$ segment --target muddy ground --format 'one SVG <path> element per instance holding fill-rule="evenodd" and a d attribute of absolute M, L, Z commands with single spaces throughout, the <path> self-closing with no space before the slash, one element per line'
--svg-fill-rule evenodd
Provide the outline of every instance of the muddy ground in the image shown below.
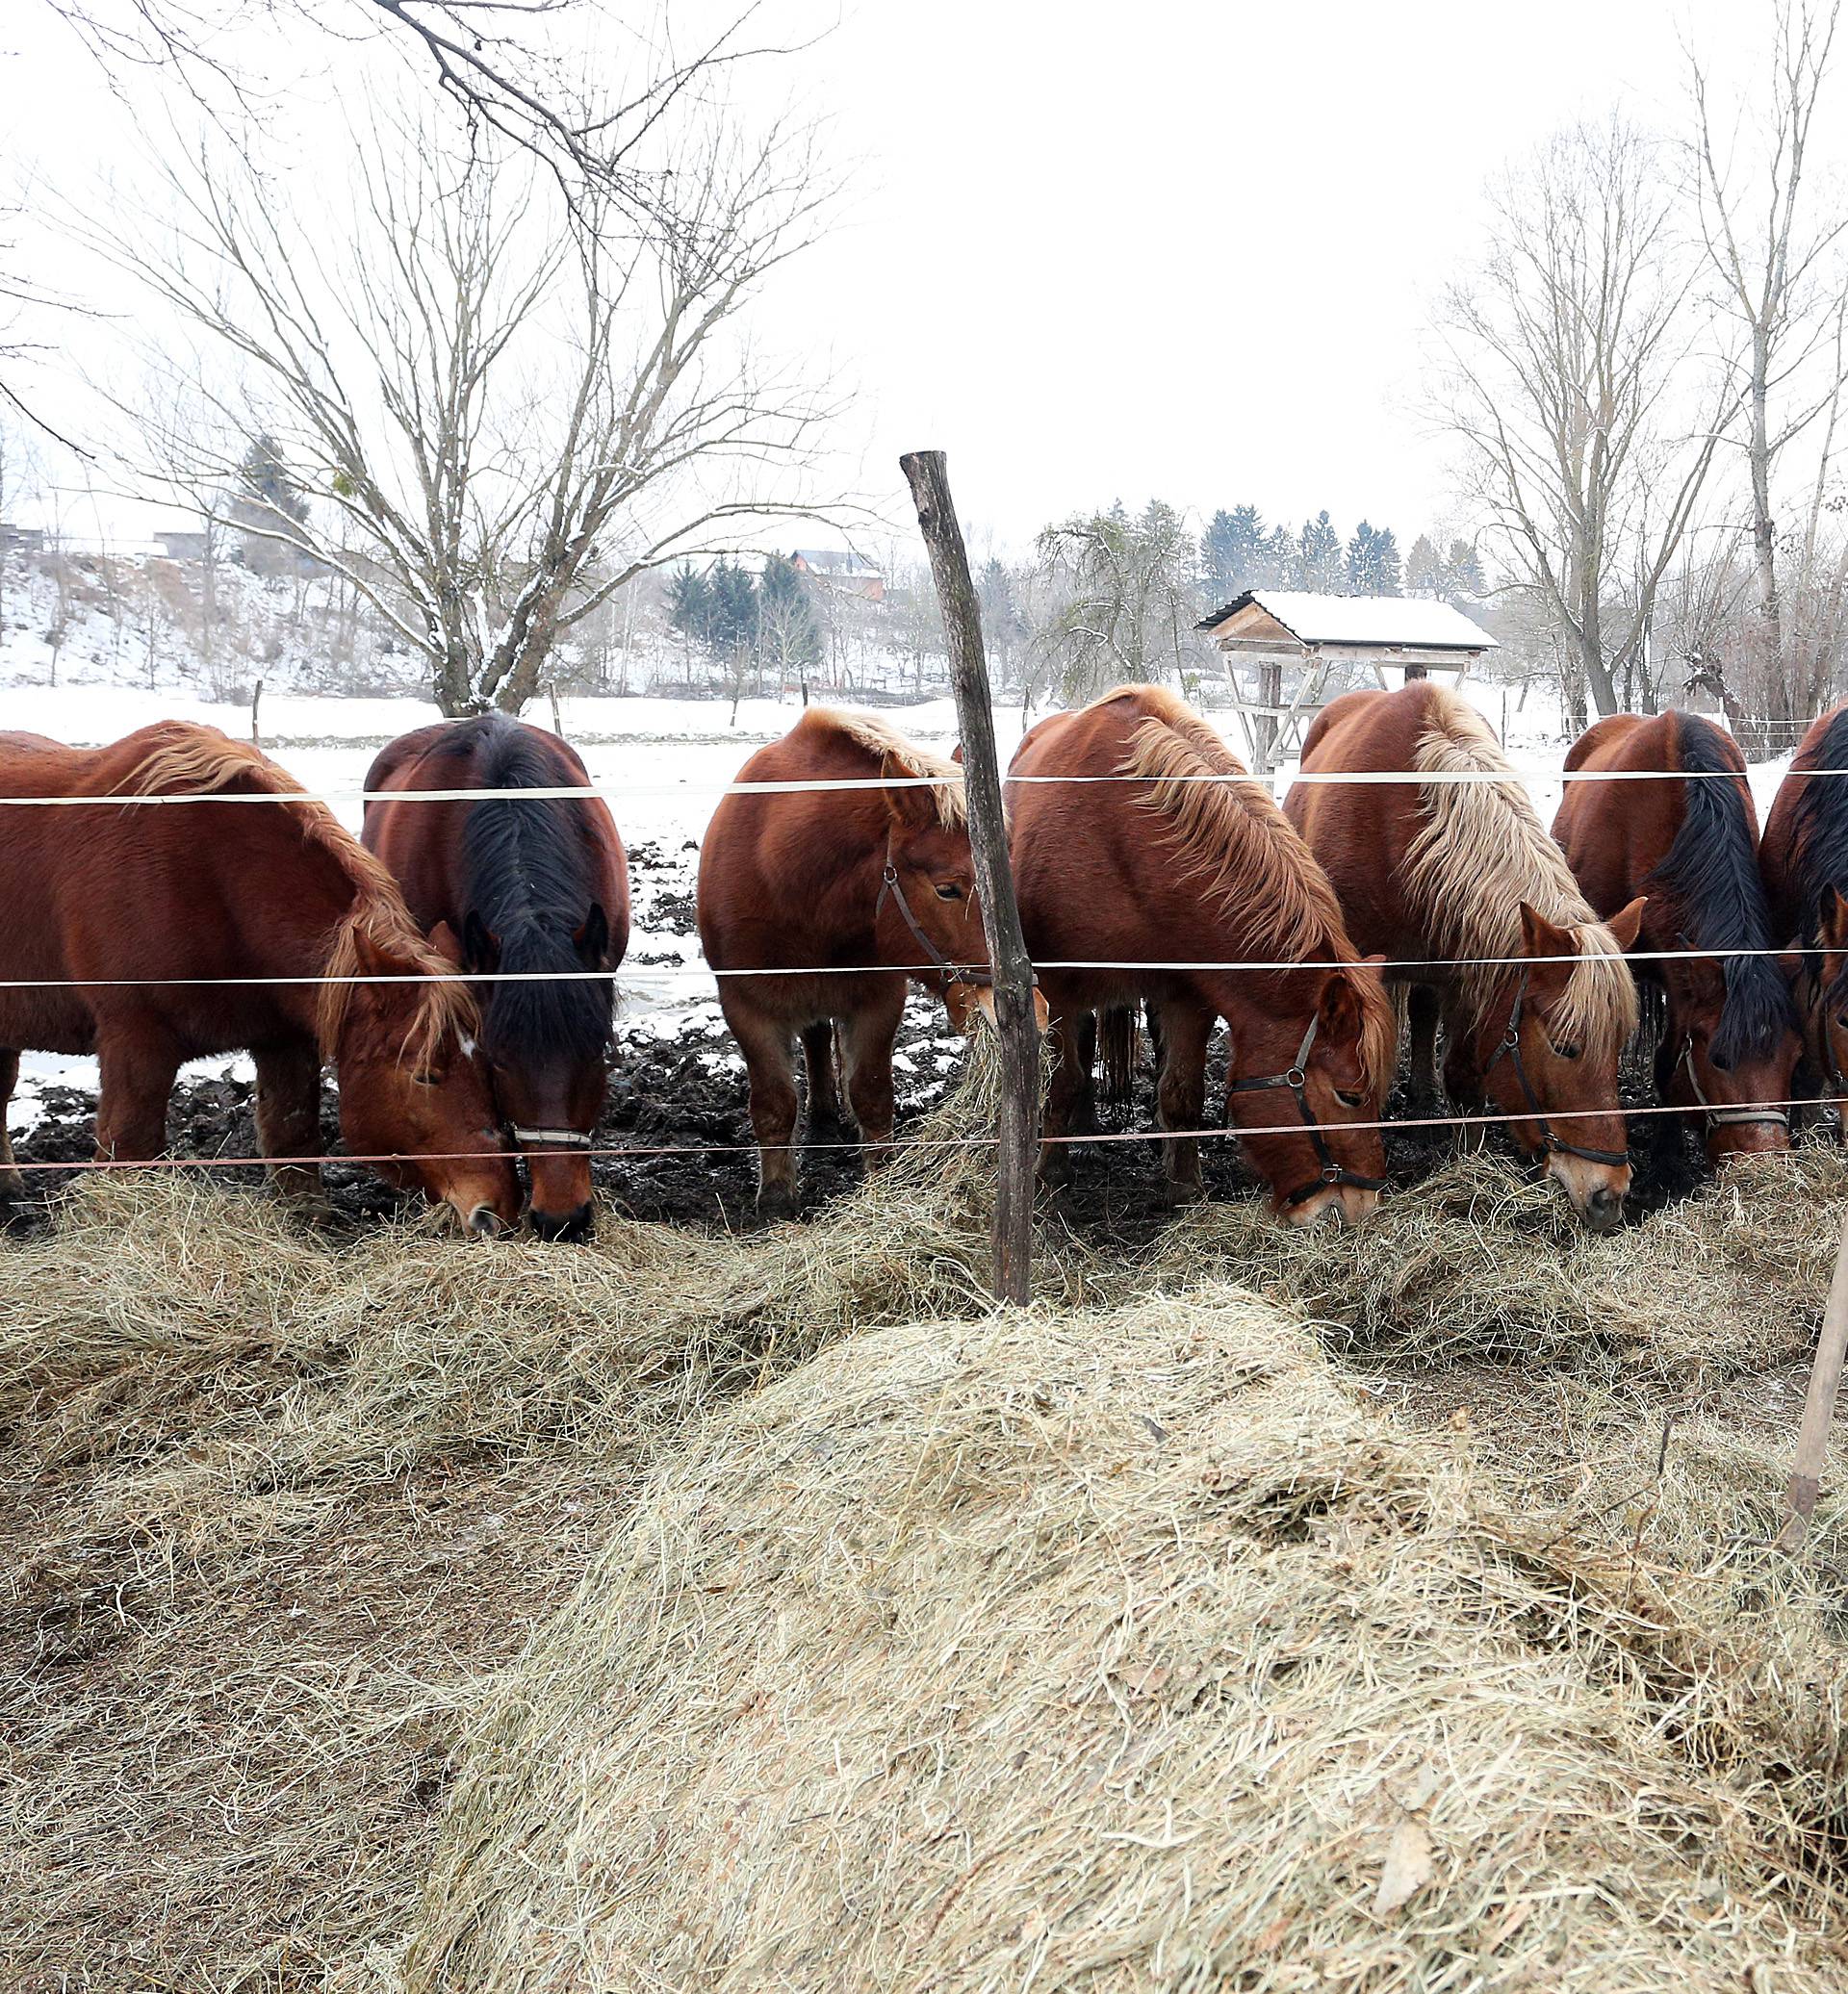
<path fill-rule="evenodd" d="M 596 1140 L 593 1176 L 618 1209 L 636 1218 L 737 1231 L 755 1226 L 756 1168 L 743 1071 L 713 1004 L 704 1003 L 666 1036 L 657 1015 L 621 1019 L 607 1099 Z M 1152 1141 L 1081 1145 L 1063 1216 L 1076 1230 L 1137 1245 L 1166 1220 L 1160 1163 Z M 13 1229 L 39 1228 L 81 1173 L 32 1169 L 33 1163 L 83 1162 L 92 1154 L 93 1097 L 80 1088 L 45 1088 L 41 1119 L 16 1148 L 29 1194 L 7 1219 Z M 693 848 L 643 844 L 630 853 L 638 934 L 626 966 L 632 970 L 681 961 L 672 943 L 694 933 Z M 237 1078 L 183 1081 L 170 1105 L 168 1128 L 172 1155 L 202 1159 L 254 1155 L 253 1086 Z M 937 1000 L 917 993 L 908 1009 L 895 1059 L 899 1137 L 939 1102 L 961 1069 L 961 1049 Z M 1705 1168 L 1693 1128 L 1678 1119 L 1651 1115 L 1632 1122 L 1632 1216 L 1688 1193 Z M 811 1130 L 801 1167 L 805 1207 L 811 1212 L 860 1180 L 860 1166 L 849 1128 Z M 365 1225 L 399 1209 L 400 1196 L 369 1170 L 330 1155 L 326 1175 L 329 1198 L 344 1223 Z M 1408 1129 L 1388 1134 L 1388 1172 L 1396 1187 L 1418 1183 L 1450 1154 L 1456 1136 L 1447 1129 Z M 1229 1138 L 1202 1144 L 1207 1194 L 1218 1198 L 1250 1194 L 1258 1185 Z M 1100 1127 L 1109 1134 L 1149 1128 L 1154 1120 L 1153 1078 L 1144 1042 L 1134 1102 L 1099 1107 Z M 1648 1048 L 1639 1046 L 1626 1061 L 1624 1094 L 1631 1108 L 1653 1102 Z M 1221 1035 L 1209 1059 L 1209 1113 L 1222 1111 L 1225 1049 Z M 337 1113 L 331 1088 L 322 1099 L 322 1133 L 330 1153 L 340 1148 Z M 211 1170 L 214 1179 L 255 1189 L 262 1174 L 246 1166 Z M 1403 1071 L 1388 1112 L 1407 1112 Z M 1491 1131 L 1488 1143 L 1513 1157 L 1506 1136 Z"/>

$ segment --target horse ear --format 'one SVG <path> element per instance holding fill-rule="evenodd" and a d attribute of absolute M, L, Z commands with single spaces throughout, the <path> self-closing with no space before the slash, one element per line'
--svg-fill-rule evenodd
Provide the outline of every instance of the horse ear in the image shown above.
<path fill-rule="evenodd" d="M 1519 908 L 1523 933 L 1523 954 L 1531 959 L 1576 957 L 1578 953 L 1576 940 L 1568 929 L 1554 925 L 1528 903 L 1522 901 Z"/>
<path fill-rule="evenodd" d="M 427 938 L 433 951 L 451 966 L 459 969 L 466 965 L 462 944 L 448 920 L 439 920 L 430 931 Z"/>
<path fill-rule="evenodd" d="M 934 829 L 938 820 L 936 800 L 930 785 L 917 782 L 911 769 L 887 750 L 881 757 L 881 780 L 889 785 L 884 792 L 890 816 L 899 829 L 913 832 Z"/>
<path fill-rule="evenodd" d="M 961 766 L 964 760 L 963 747 L 960 740 L 954 749 L 950 757 L 953 763 Z"/>
<path fill-rule="evenodd" d="M 1642 920 L 1647 904 L 1647 896 L 1638 896 L 1617 913 L 1606 925 L 1621 949 L 1626 953 L 1633 948 L 1640 933 Z"/>
<path fill-rule="evenodd" d="M 1823 947 L 1833 953 L 1848 949 L 1848 903 L 1833 882 L 1825 884 L 1820 895 L 1818 909 L 1818 937 Z"/>
<path fill-rule="evenodd" d="M 1319 997 L 1317 1014 L 1318 1041 L 1324 1064 L 1338 1085 L 1351 1087 L 1360 1086 L 1363 1078 L 1361 1051 L 1364 1029 L 1364 1013 L 1352 968 L 1344 968 L 1329 975 Z"/>
<path fill-rule="evenodd" d="M 610 936 L 606 914 L 601 902 L 592 902 L 583 922 L 574 933 L 574 942 L 580 959 L 587 968 L 603 967 L 607 954 Z"/>
<path fill-rule="evenodd" d="M 471 910 L 465 918 L 462 934 L 462 958 L 464 965 L 474 971 L 491 973 L 498 966 L 500 952 L 498 940 L 487 928 L 477 912 Z"/>
<path fill-rule="evenodd" d="M 362 923 L 356 923 L 352 932 L 356 974 L 363 978 L 398 977 L 406 973 L 407 963 L 381 946 Z"/>

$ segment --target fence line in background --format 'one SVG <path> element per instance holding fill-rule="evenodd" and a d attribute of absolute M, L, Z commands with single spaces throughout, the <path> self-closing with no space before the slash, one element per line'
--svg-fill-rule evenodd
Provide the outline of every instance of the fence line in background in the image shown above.
<path fill-rule="evenodd" d="M 241 1156 L 162 1157 L 135 1160 L 40 1161 L 14 1158 L 21 1173 L 193 1168 L 310 1166 L 345 1163 L 372 1165 L 422 1162 L 529 1161 L 527 1151 L 511 1148 L 498 1151 L 345 1153 L 263 1157 Z M 1307 1124 L 1297 1121 L 1247 1127 L 1232 1124 L 1173 1129 L 1159 1128 L 1040 1137 L 1040 1140 L 1056 1146 L 1307 1135 Z M 1483 1112 L 1319 1124 L 1324 1133 L 1503 1126 L 1537 1119 L 1534 1112 Z M 574 1150 L 569 1154 L 603 1159 L 757 1154 L 760 1144 L 749 1142 L 706 1144 L 614 1145 Z M 1659 1105 L 1630 1108 L 1546 1111 L 1548 1122 L 1622 1116 L 1626 1121 L 1661 1115 L 1700 1115 L 1701 1108 Z M 990 1133 L 948 1138 L 901 1138 L 879 1145 L 884 1150 L 943 1151 L 992 1147 L 998 1138 Z M 1725 1104 L 1730 1111 L 1840 1107 L 1835 1096 L 1812 1096 Z M 865 1145 L 856 1140 L 771 1145 L 801 1152 L 860 1152 Z"/>
<path fill-rule="evenodd" d="M 689 779 L 672 782 L 485 789 L 374 790 L 331 788 L 321 791 L 213 791 L 149 795 L 117 792 L 103 796 L 0 796 L 0 807 L 116 807 L 222 805 L 317 805 L 331 808 L 335 802 L 465 802 L 578 800 L 621 801 L 637 796 L 698 794 L 735 795 L 871 791 L 940 786 L 961 780 L 961 769 L 953 766 L 940 776 L 813 780 L 711 783 Z M 1742 780 L 1735 771 L 1580 770 L 1537 772 L 1450 769 L 1423 771 L 1299 771 L 1289 774 L 1291 783 L 1329 786 L 1451 786 L 1560 781 L 1564 783 Z M 1134 774 L 1004 776 L 1003 785 L 1093 785 L 1135 782 L 1150 786 L 1155 779 Z M 1158 779 L 1165 784 L 1251 783 L 1268 789 L 1271 779 L 1248 773 L 1182 773 Z M 1848 768 L 1821 767 L 1794 772 L 1805 779 L 1848 776 Z"/>

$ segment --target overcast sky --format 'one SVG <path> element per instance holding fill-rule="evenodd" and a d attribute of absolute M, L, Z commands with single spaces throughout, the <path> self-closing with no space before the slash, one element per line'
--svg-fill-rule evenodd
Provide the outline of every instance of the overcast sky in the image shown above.
<path fill-rule="evenodd" d="M 1484 9 L 1476 0 L 1249 6 L 1233 1 L 860 0 L 820 44 L 757 90 L 797 89 L 832 121 L 834 157 L 852 163 L 846 217 L 832 239 L 793 266 L 766 330 L 776 342 L 826 351 L 853 381 L 867 482 L 900 488 L 895 456 L 909 447 L 945 447 L 964 522 L 1017 549 L 1046 521 L 1082 506 L 1158 495 L 1202 512 L 1246 499 L 1293 522 L 1325 504 L 1345 530 L 1363 515 L 1411 536 L 1447 513 L 1445 450 L 1417 416 L 1421 324 L 1430 293 L 1480 239 L 1483 177 L 1564 120 L 1624 103 L 1643 121 L 1667 128 L 1682 115 L 1681 34 L 1692 34 L 1728 83 L 1743 83 L 1769 0 L 1556 0 Z M 5 141 L 15 168 L 73 193 L 125 151 L 127 119 L 86 55 L 37 0 L 3 0 Z M 795 27 L 816 18 L 810 0 L 766 0 Z M 154 103 L 161 79 L 141 74 L 127 85 L 136 103 Z"/>

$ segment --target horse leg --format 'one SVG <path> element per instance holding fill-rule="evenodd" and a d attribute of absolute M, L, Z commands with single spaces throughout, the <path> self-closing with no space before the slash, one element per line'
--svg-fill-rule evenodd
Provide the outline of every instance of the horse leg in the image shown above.
<path fill-rule="evenodd" d="M 862 1150 L 869 1170 L 889 1159 L 894 1108 L 891 1055 L 905 1007 L 905 989 L 901 984 L 888 995 L 881 991 L 844 1020 L 841 1035 L 845 1084 L 850 1107 L 860 1135 Z"/>
<path fill-rule="evenodd" d="M 1207 1050 L 1215 1015 L 1199 1006 L 1171 1001 L 1160 1007 L 1162 1058 L 1158 1087 L 1159 1122 L 1167 1130 L 1196 1130 L 1202 1125 L 1205 1106 L 1205 1077 Z M 1165 1138 L 1163 1148 L 1168 1203 L 1177 1205 L 1199 1198 L 1203 1191 L 1198 1138 L 1189 1135 Z"/>
<path fill-rule="evenodd" d="M 1076 1134 L 1095 1134 L 1099 1128 L 1095 1065 L 1099 1017 L 1095 1011 L 1086 1011 L 1072 1021 L 1077 1085 L 1068 1118 L 1068 1126 Z"/>
<path fill-rule="evenodd" d="M 840 1100 L 834 1057 L 834 1027 L 831 1018 L 806 1027 L 801 1034 L 807 1081 L 807 1135 L 811 1141 L 821 1136 L 837 1134 L 841 1126 Z"/>
<path fill-rule="evenodd" d="M 1469 1023 L 1459 997 L 1448 996 L 1441 1003 L 1441 1020 L 1446 1052 L 1443 1067 L 1444 1091 L 1450 1105 L 1467 1114 L 1484 1106 L 1484 1080 L 1481 1067 L 1472 1052 Z M 1482 1148 L 1487 1130 L 1480 1120 L 1467 1119 L 1458 1126 L 1456 1147 L 1465 1153 Z"/>
<path fill-rule="evenodd" d="M 1440 1006 L 1437 992 L 1427 984 L 1411 984 L 1407 992 L 1407 1012 L 1410 1053 L 1409 1106 L 1414 1116 L 1432 1116 L 1441 1106 L 1437 1071 L 1437 1039 Z"/>
<path fill-rule="evenodd" d="M 20 1056 L 17 1049 L 0 1047 L 0 1205 L 24 1197 L 24 1184 L 15 1163 L 8 1123 L 8 1111 L 17 1085 Z"/>
<path fill-rule="evenodd" d="M 759 1189 L 756 1204 L 759 1215 L 768 1218 L 791 1218 L 797 1211 L 797 1155 L 792 1143 L 798 1112 L 793 1039 L 787 1028 L 780 1021 L 728 1006 L 727 1020 L 746 1062 L 749 1088 L 749 1112 L 759 1153 Z"/>
<path fill-rule="evenodd" d="M 255 1118 L 260 1151 L 265 1158 L 312 1158 L 321 1154 L 320 1119 L 321 1063 L 317 1047 L 304 1038 L 253 1052 L 257 1080 Z M 266 1171 L 276 1198 L 305 1220 L 320 1223 L 332 1219 L 333 1212 L 322 1191 L 319 1164 L 293 1163 L 270 1163 Z"/>
<path fill-rule="evenodd" d="M 1046 1028 L 1058 1054 L 1051 1076 L 1044 1109 L 1039 1174 L 1041 1182 L 1055 1196 L 1068 1187 L 1072 1174 L 1071 1145 L 1068 1141 L 1049 1139 L 1069 1136 L 1084 1093 L 1085 1078 L 1083 1027 L 1089 1012 L 1050 1013 Z"/>
<path fill-rule="evenodd" d="M 100 1074 L 96 1125 L 96 1149 L 100 1159 L 138 1162 L 160 1156 L 166 1145 L 167 1110 L 181 1061 L 179 1051 L 160 1031 L 99 1026 L 97 1040 Z"/>

